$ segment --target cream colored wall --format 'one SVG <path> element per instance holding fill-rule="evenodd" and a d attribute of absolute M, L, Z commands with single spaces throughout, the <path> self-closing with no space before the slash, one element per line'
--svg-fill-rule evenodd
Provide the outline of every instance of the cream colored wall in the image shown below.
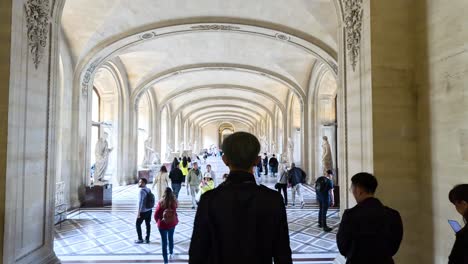
<path fill-rule="evenodd" d="M 205 126 L 202 130 L 202 138 L 203 142 L 202 144 L 203 148 L 205 148 L 209 149 L 209 147 L 213 144 L 218 145 L 218 137 L 219 139 L 218 131 L 218 127 L 216 123 L 212 123 Z"/>
<path fill-rule="evenodd" d="M 9 88 L 10 72 L 10 55 L 11 21 L 11 1 L 0 1 L 0 43 L 3 43 L 0 47 L 0 237 L 4 238 L 5 197 L 6 166 L 7 155 L 6 153 L 7 149 L 8 123 Z M 2 262 L 4 245 L 3 244 L 3 239 L 0 239 L 0 262 Z"/>
<path fill-rule="evenodd" d="M 447 219 L 455 219 L 461 222 L 461 218 L 449 202 L 447 196 L 449 191 L 455 184 L 468 183 L 468 95 L 467 91 L 468 87 L 468 21 L 467 17 L 468 7 L 468 0 L 454 0 L 450 1 L 438 0 L 419 0 L 417 10 L 423 11 L 417 18 L 417 29 L 416 34 L 418 43 L 417 54 L 417 76 L 416 81 L 419 91 L 418 101 L 420 130 L 419 135 L 420 140 L 421 174 L 422 213 L 419 218 L 424 221 L 423 230 L 425 235 L 423 240 L 425 253 L 423 263 L 447 263 L 447 259 L 455 238 L 451 229 L 447 223 Z"/>

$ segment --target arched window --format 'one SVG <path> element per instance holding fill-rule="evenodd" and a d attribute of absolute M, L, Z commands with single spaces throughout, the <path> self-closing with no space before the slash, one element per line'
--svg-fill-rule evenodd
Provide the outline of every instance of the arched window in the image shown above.
<path fill-rule="evenodd" d="M 93 88 L 92 97 L 92 117 L 91 138 L 91 151 L 90 156 L 91 166 L 94 165 L 95 161 L 95 147 L 96 143 L 99 139 L 100 131 L 100 118 L 101 114 L 100 111 L 101 99 L 99 94 L 96 88 Z"/>

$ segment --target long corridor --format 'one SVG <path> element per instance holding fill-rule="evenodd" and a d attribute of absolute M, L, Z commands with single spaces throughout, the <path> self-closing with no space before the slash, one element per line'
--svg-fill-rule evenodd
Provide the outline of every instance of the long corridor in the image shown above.
<path fill-rule="evenodd" d="M 113 194 L 113 203 L 112 207 L 93 209 L 84 209 L 71 213 L 68 220 L 61 225 L 56 225 L 54 250 L 63 263 L 162 263 L 160 239 L 155 222 L 152 220 L 152 228 L 151 243 L 137 245 L 132 242 L 136 239 L 136 232 L 134 227 L 138 192 L 137 184 L 115 188 Z M 296 202 L 296 207 L 288 206 L 287 211 L 289 225 L 291 246 L 294 263 L 332 263 L 337 253 L 335 241 L 336 230 L 338 225 L 338 210 L 329 210 L 329 225 L 334 228 L 332 233 L 326 233 L 317 227 L 317 208 L 313 189 L 309 186 L 305 186 L 304 196 L 306 205 L 302 210 Z M 176 258 L 170 263 L 188 263 L 188 250 L 192 233 L 195 210 L 190 209 L 191 201 L 183 187 L 179 196 L 180 206 L 178 211 L 180 222 L 176 229 L 174 238 Z M 206 164 L 200 164 L 203 171 L 207 164 L 211 164 L 217 176 L 217 184 L 221 181 L 222 174 L 229 170 L 222 162 L 220 158 L 209 157 Z M 273 189 L 276 179 L 269 176 L 262 176 L 262 183 Z M 287 198 L 291 199 L 290 190 Z"/>

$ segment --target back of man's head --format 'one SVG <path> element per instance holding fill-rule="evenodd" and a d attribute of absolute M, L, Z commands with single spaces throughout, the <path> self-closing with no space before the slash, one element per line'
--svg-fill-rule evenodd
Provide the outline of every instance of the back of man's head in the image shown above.
<path fill-rule="evenodd" d="M 255 164 L 257 160 L 258 154 L 260 150 L 260 144 L 257 138 L 253 135 L 249 133 L 245 132 L 237 132 L 227 137 L 223 142 L 222 150 L 226 159 L 228 162 L 228 166 L 234 167 L 238 169 L 247 170 L 251 168 Z"/>
<path fill-rule="evenodd" d="M 374 194 L 377 188 L 378 184 L 376 177 L 369 173 L 363 172 L 354 175 L 351 179 L 352 185 L 359 187 L 364 191 L 370 194 Z"/>
<path fill-rule="evenodd" d="M 291 163 L 291 168 L 295 168 L 295 163 Z"/>

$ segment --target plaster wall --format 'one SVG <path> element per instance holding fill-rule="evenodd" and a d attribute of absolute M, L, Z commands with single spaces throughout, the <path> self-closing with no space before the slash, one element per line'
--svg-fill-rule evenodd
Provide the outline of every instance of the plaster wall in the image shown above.
<path fill-rule="evenodd" d="M 448 192 L 455 184 L 468 183 L 468 97 L 467 89 L 468 79 L 468 20 L 466 15 L 468 11 L 468 2 L 464 0 L 454 0 L 449 2 L 441 0 L 418 0 L 417 10 L 421 10 L 417 17 L 416 32 L 418 46 L 416 55 L 416 59 L 418 63 L 416 81 L 418 89 L 418 115 L 420 148 L 418 152 L 420 156 L 422 208 L 422 214 L 418 217 L 423 220 L 422 226 L 424 234 L 423 245 L 425 254 L 421 263 L 446 263 L 455 238 L 451 229 L 447 223 L 447 219 L 455 219 L 463 223 L 460 216 L 448 200 Z"/>

